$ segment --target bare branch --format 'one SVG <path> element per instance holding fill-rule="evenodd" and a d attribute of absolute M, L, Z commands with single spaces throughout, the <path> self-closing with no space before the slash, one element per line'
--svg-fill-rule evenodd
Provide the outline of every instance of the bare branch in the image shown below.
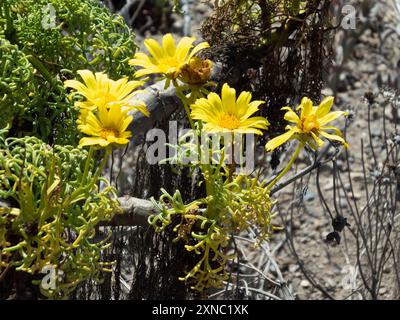
<path fill-rule="evenodd" d="M 118 199 L 123 210 L 123 214 L 115 215 L 111 221 L 105 221 L 100 224 L 102 226 L 147 226 L 148 224 L 147 220 L 150 215 L 156 213 L 155 209 L 150 201 L 128 196 L 118 198 Z"/>

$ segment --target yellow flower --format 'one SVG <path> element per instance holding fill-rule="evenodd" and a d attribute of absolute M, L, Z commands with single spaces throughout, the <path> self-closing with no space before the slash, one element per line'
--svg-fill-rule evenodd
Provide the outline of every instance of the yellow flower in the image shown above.
<path fill-rule="evenodd" d="M 297 110 L 301 109 L 300 117 L 289 107 L 282 108 L 282 110 L 287 110 L 284 119 L 296 125 L 294 126 L 288 125 L 286 128 L 287 132 L 269 141 L 266 145 L 267 152 L 275 149 L 286 142 L 291 139 L 297 139 L 303 144 L 307 144 L 312 148 L 316 150 L 321 147 L 324 143 L 321 137 L 331 140 L 340 141 L 346 148 L 348 145 L 342 137 L 340 130 L 337 127 L 326 125 L 330 122 L 347 113 L 342 111 L 338 111 L 330 112 L 334 99 L 333 97 L 329 96 L 320 103 L 318 107 L 314 107 L 312 101 L 306 97 L 303 98 L 300 105 Z M 327 130 L 333 130 L 335 134 L 328 133 Z"/>
<path fill-rule="evenodd" d="M 249 117 L 259 110 L 259 106 L 265 101 L 256 101 L 250 102 L 252 97 L 251 92 L 243 91 L 236 100 L 236 89 L 230 88 L 228 84 L 224 84 L 222 88 L 221 98 L 215 93 L 208 94 L 207 98 L 203 98 L 197 99 L 195 103 L 191 105 L 191 115 L 193 119 L 205 121 L 204 130 L 210 132 L 229 132 L 262 134 L 261 129 L 267 129 L 269 122 L 263 117 Z"/>
<path fill-rule="evenodd" d="M 112 104 L 109 108 L 105 105 L 100 106 L 97 112 L 89 110 L 82 109 L 78 122 L 78 129 L 82 132 L 90 136 L 82 138 L 79 143 L 81 146 L 96 145 L 100 145 L 101 147 L 105 147 L 111 144 L 122 145 L 129 143 L 129 139 L 132 135 L 131 132 L 126 130 L 133 119 L 133 117 L 128 115 L 128 110 L 123 110 L 120 104 Z"/>
<path fill-rule="evenodd" d="M 151 57 L 141 51 L 135 54 L 134 58 L 129 61 L 129 65 L 144 67 L 135 73 L 135 77 L 139 77 L 151 74 L 162 74 L 171 79 L 175 79 L 179 76 L 182 66 L 186 63 L 200 51 L 210 46 L 206 41 L 199 44 L 192 49 L 193 43 L 196 39 L 193 37 L 183 37 L 176 46 L 173 38 L 171 34 L 167 34 L 163 36 L 162 43 L 162 47 L 155 39 L 146 39 L 144 43 L 151 56 Z"/>
<path fill-rule="evenodd" d="M 109 107 L 113 104 L 118 104 L 129 109 L 137 109 L 148 116 L 149 114 L 143 101 L 133 100 L 133 97 L 139 93 L 143 92 L 143 90 L 133 91 L 144 83 L 141 81 L 128 81 L 127 77 L 116 81 L 109 79 L 107 75 L 103 73 L 97 73 L 93 74 L 90 70 L 79 70 L 78 73 L 82 78 L 84 83 L 74 80 L 68 80 L 63 84 L 67 87 L 77 90 L 76 94 L 80 94 L 86 98 L 86 101 L 80 102 L 76 102 L 75 105 L 83 109 L 94 110 L 98 107 L 108 106 Z"/>

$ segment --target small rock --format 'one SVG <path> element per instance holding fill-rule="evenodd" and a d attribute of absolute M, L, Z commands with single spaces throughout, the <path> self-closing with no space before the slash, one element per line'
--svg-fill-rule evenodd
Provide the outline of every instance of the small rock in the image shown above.
<path fill-rule="evenodd" d="M 382 63 L 383 64 L 381 64 L 377 67 L 377 71 L 379 72 L 383 72 L 387 71 L 387 67 L 386 65 Z"/>
<path fill-rule="evenodd" d="M 315 229 L 319 229 L 323 227 L 325 227 L 326 223 L 327 222 L 323 219 L 317 219 L 313 221 L 313 224 Z"/>
<path fill-rule="evenodd" d="M 313 252 L 312 256 L 313 255 L 315 257 L 320 257 L 321 253 L 320 255 L 320 252 L 317 251 Z"/>
<path fill-rule="evenodd" d="M 304 244 L 308 242 L 308 238 L 305 237 L 301 237 L 303 238 L 300 238 L 300 243 L 303 243 Z"/>
<path fill-rule="evenodd" d="M 176 32 L 180 32 L 183 28 L 183 20 L 181 19 L 179 20 L 174 21 L 173 25 L 172 26 L 172 30 Z"/>
<path fill-rule="evenodd" d="M 386 266 L 385 268 L 384 266 L 383 272 L 387 274 L 391 273 L 393 270 L 390 266 Z"/>
<path fill-rule="evenodd" d="M 304 197 L 304 200 L 309 202 L 314 200 L 316 198 L 316 194 L 312 191 L 308 189 Z"/>
<path fill-rule="evenodd" d="M 354 192 L 354 196 L 352 195 L 351 194 L 351 198 L 355 200 L 360 200 L 362 196 L 361 195 L 359 192 Z"/>
<path fill-rule="evenodd" d="M 329 191 L 333 189 L 333 181 L 328 181 L 330 182 L 326 183 L 323 189 L 325 190 L 323 191 Z"/>
<path fill-rule="evenodd" d="M 325 285 L 328 290 L 334 289 L 336 286 L 335 282 L 332 278 L 328 277 L 327 277 L 323 280 L 325 280 Z"/>
<path fill-rule="evenodd" d="M 322 95 L 327 96 L 333 96 L 333 92 L 331 88 L 325 88 L 321 91 Z"/>
<path fill-rule="evenodd" d="M 360 81 L 356 81 L 353 86 L 355 89 L 359 89 L 362 88 L 362 83 Z"/>
<path fill-rule="evenodd" d="M 347 208 L 348 204 L 346 199 L 342 198 L 341 198 L 339 202 L 340 207 L 343 208 Z"/>
<path fill-rule="evenodd" d="M 291 264 L 288 269 L 290 273 L 293 273 L 297 271 L 299 267 L 297 267 L 299 266 L 295 264 Z"/>
<path fill-rule="evenodd" d="M 207 4 L 199 2 L 196 6 L 195 11 L 199 12 L 197 13 L 202 13 L 202 14 L 206 13 L 210 11 L 210 7 Z"/>
<path fill-rule="evenodd" d="M 374 121 L 375 122 L 371 122 L 371 133 L 372 137 L 381 137 L 383 133 L 383 128 L 382 124 Z"/>
<path fill-rule="evenodd" d="M 381 287 L 379 290 L 379 294 L 382 295 L 383 295 L 387 293 L 387 289 L 385 287 Z"/>
<path fill-rule="evenodd" d="M 300 282 L 300 286 L 303 288 L 310 288 L 311 285 L 309 281 L 307 280 L 303 280 Z"/>

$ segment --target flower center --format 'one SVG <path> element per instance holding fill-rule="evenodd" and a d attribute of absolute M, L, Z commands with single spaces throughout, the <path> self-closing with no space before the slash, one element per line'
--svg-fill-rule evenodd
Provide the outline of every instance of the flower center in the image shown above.
<path fill-rule="evenodd" d="M 221 127 L 226 128 L 231 130 L 236 129 L 240 126 L 240 118 L 239 120 L 236 116 L 229 114 L 224 114 L 220 116 L 218 120 L 218 125 Z"/>
<path fill-rule="evenodd" d="M 119 137 L 119 132 L 117 130 L 110 128 L 103 128 L 101 132 L 100 133 L 100 137 L 106 140 L 107 140 L 108 137 L 112 137 L 116 138 Z"/>
<path fill-rule="evenodd" d="M 320 125 L 315 115 L 310 115 L 306 117 L 301 119 L 300 128 L 303 132 L 308 133 L 315 130 L 319 130 L 320 129 Z"/>

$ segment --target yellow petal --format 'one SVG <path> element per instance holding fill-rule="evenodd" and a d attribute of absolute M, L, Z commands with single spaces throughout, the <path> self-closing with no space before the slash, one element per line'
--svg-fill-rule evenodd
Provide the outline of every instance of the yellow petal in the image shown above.
<path fill-rule="evenodd" d="M 330 134 L 324 131 L 320 131 L 320 134 L 326 138 L 330 140 L 333 140 L 341 142 L 347 149 L 348 145 L 343 138 L 338 135 L 336 135 Z"/>
<path fill-rule="evenodd" d="M 77 101 L 76 103 L 75 101 L 75 106 L 79 107 L 82 110 L 89 110 L 93 111 L 94 110 L 98 107 L 91 102 L 87 101 Z"/>
<path fill-rule="evenodd" d="M 172 57 L 175 56 L 176 50 L 174 39 L 173 40 L 172 34 L 168 33 L 169 34 L 164 35 L 162 41 L 162 45 L 167 54 Z"/>
<path fill-rule="evenodd" d="M 252 97 L 251 93 L 246 91 L 242 91 L 244 92 L 241 92 L 236 102 L 239 114 L 243 114 L 245 113 L 250 102 Z"/>
<path fill-rule="evenodd" d="M 195 47 L 191 52 L 189 56 L 188 58 L 187 56 L 187 60 L 189 60 L 194 56 L 200 51 L 204 49 L 209 48 L 210 46 L 207 42 L 203 42 L 201 43 L 196 46 Z"/>
<path fill-rule="evenodd" d="M 240 115 L 240 119 L 243 120 L 250 117 L 252 115 L 259 110 L 259 106 L 265 103 L 264 101 L 260 101 L 256 100 L 248 104 L 247 109 L 244 114 Z"/>
<path fill-rule="evenodd" d="M 101 130 L 102 126 L 102 124 L 99 120 L 93 113 L 94 112 L 88 112 L 85 118 L 84 119 L 85 124 L 89 125 L 90 126 L 96 130 Z"/>
<path fill-rule="evenodd" d="M 107 140 L 97 137 L 85 137 L 81 139 L 79 143 L 80 146 L 99 145 L 103 147 L 108 145 L 109 144 Z"/>
<path fill-rule="evenodd" d="M 78 70 L 77 72 L 81 77 L 89 90 L 98 88 L 97 87 L 97 83 L 94 74 L 89 70 Z"/>
<path fill-rule="evenodd" d="M 319 148 L 323 146 L 324 145 L 324 141 L 317 136 L 319 135 L 317 135 L 313 132 L 311 132 L 311 134 L 313 138 L 317 144 Z"/>
<path fill-rule="evenodd" d="M 164 57 L 164 53 L 162 49 L 156 40 L 152 39 L 147 39 L 144 41 L 144 45 L 145 45 L 147 49 L 154 58 L 154 59 L 158 61 L 162 59 Z"/>
<path fill-rule="evenodd" d="M 160 69 L 158 68 L 144 68 L 146 69 L 141 69 L 135 72 L 134 77 L 136 78 L 140 78 L 146 75 L 157 73 L 162 73 Z"/>
<path fill-rule="evenodd" d="M 341 111 L 334 111 L 336 112 L 331 112 L 322 117 L 318 119 L 318 121 L 320 125 L 324 125 L 334 120 L 343 115 L 345 115 L 345 112 Z"/>
<path fill-rule="evenodd" d="M 300 108 L 302 109 L 301 114 L 301 118 L 302 118 L 306 117 L 312 113 L 313 109 L 313 104 L 311 100 L 309 98 L 305 97 L 304 97 L 301 102 L 301 104 Z"/>
<path fill-rule="evenodd" d="M 242 128 L 234 129 L 233 132 L 243 134 L 251 134 L 262 135 L 263 133 L 262 131 L 257 129 L 253 127 L 248 127 L 250 128 Z"/>
<path fill-rule="evenodd" d="M 343 136 L 342 135 L 341 131 L 336 127 L 334 126 L 323 126 L 319 129 L 321 129 L 321 131 L 332 130 L 339 136 Z"/>
<path fill-rule="evenodd" d="M 188 53 L 192 46 L 192 44 L 195 40 L 195 38 L 193 37 L 183 37 L 179 42 L 177 46 L 176 53 L 177 60 L 183 62 L 188 54 Z"/>
<path fill-rule="evenodd" d="M 135 100 L 131 101 L 131 110 L 136 110 L 142 113 L 147 117 L 151 116 L 150 115 L 150 113 L 147 108 L 144 102 L 139 100 Z"/>
<path fill-rule="evenodd" d="M 144 84 L 144 82 L 142 81 L 130 81 L 124 84 L 122 84 L 119 88 L 117 84 L 113 87 L 110 88 L 111 94 L 113 94 L 119 100 L 123 99 L 128 95 L 134 90 L 140 86 Z"/>
<path fill-rule="evenodd" d="M 319 118 L 324 116 L 330 112 L 328 111 L 330 111 L 334 101 L 334 97 L 330 96 L 328 96 L 320 103 L 316 111 L 316 116 Z"/>
<path fill-rule="evenodd" d="M 129 143 L 129 139 L 123 138 L 116 138 L 115 137 L 114 142 L 120 145 L 128 144 Z"/>
<path fill-rule="evenodd" d="M 289 107 L 284 107 L 280 109 L 283 110 L 289 110 L 285 113 L 284 118 L 284 119 L 290 122 L 294 123 L 298 123 L 300 120 L 297 114 Z"/>
<path fill-rule="evenodd" d="M 134 58 L 129 60 L 129 65 L 134 66 L 138 65 L 139 66 L 146 66 L 154 64 L 151 58 L 146 54 L 142 52 L 139 52 L 135 54 Z"/>
<path fill-rule="evenodd" d="M 121 108 L 121 106 L 117 104 L 113 105 L 112 104 L 108 113 L 108 123 L 106 126 L 106 127 L 110 127 L 119 131 L 119 128 L 120 126 L 123 122 L 123 116 Z"/>
<path fill-rule="evenodd" d="M 109 127 L 110 122 L 110 118 L 108 110 L 106 105 L 102 105 L 104 106 L 99 106 L 98 111 L 98 117 L 101 123 L 101 126 L 104 127 Z"/>
<path fill-rule="evenodd" d="M 295 132 L 296 131 L 290 130 L 285 133 L 276 137 L 271 140 L 267 142 L 266 146 L 265 146 L 267 151 L 272 151 L 281 145 L 285 143 L 290 139 L 291 139 Z"/>
<path fill-rule="evenodd" d="M 247 127 L 251 127 L 265 130 L 269 124 L 269 123 L 266 118 L 262 117 L 253 117 L 245 120 L 240 123 L 240 128 Z"/>
<path fill-rule="evenodd" d="M 88 95 L 88 91 L 86 86 L 80 82 L 76 80 L 67 80 L 64 82 L 64 86 L 67 88 L 71 88 L 77 90 L 77 92 L 83 95 L 83 96 L 87 96 Z"/>
<path fill-rule="evenodd" d="M 209 94 L 208 94 L 207 98 L 208 100 L 211 104 L 213 109 L 217 112 L 222 112 L 222 103 L 221 99 L 218 94 L 217 94 L 213 92 Z"/>
<path fill-rule="evenodd" d="M 107 75 L 99 72 L 95 74 L 96 82 L 96 87 L 95 89 L 100 91 L 101 93 L 110 91 L 109 90 L 109 87 L 110 81 Z"/>
<path fill-rule="evenodd" d="M 119 131 L 121 133 L 125 131 L 128 127 L 131 122 L 132 122 L 133 118 L 132 116 L 127 116 L 129 117 L 126 117 L 123 121 L 122 125 L 120 126 Z"/>
<path fill-rule="evenodd" d="M 227 83 L 225 83 L 222 88 L 221 96 L 222 98 L 222 106 L 225 111 L 230 114 L 236 114 L 235 110 L 236 104 L 236 91 L 235 89 L 230 87 Z"/>

